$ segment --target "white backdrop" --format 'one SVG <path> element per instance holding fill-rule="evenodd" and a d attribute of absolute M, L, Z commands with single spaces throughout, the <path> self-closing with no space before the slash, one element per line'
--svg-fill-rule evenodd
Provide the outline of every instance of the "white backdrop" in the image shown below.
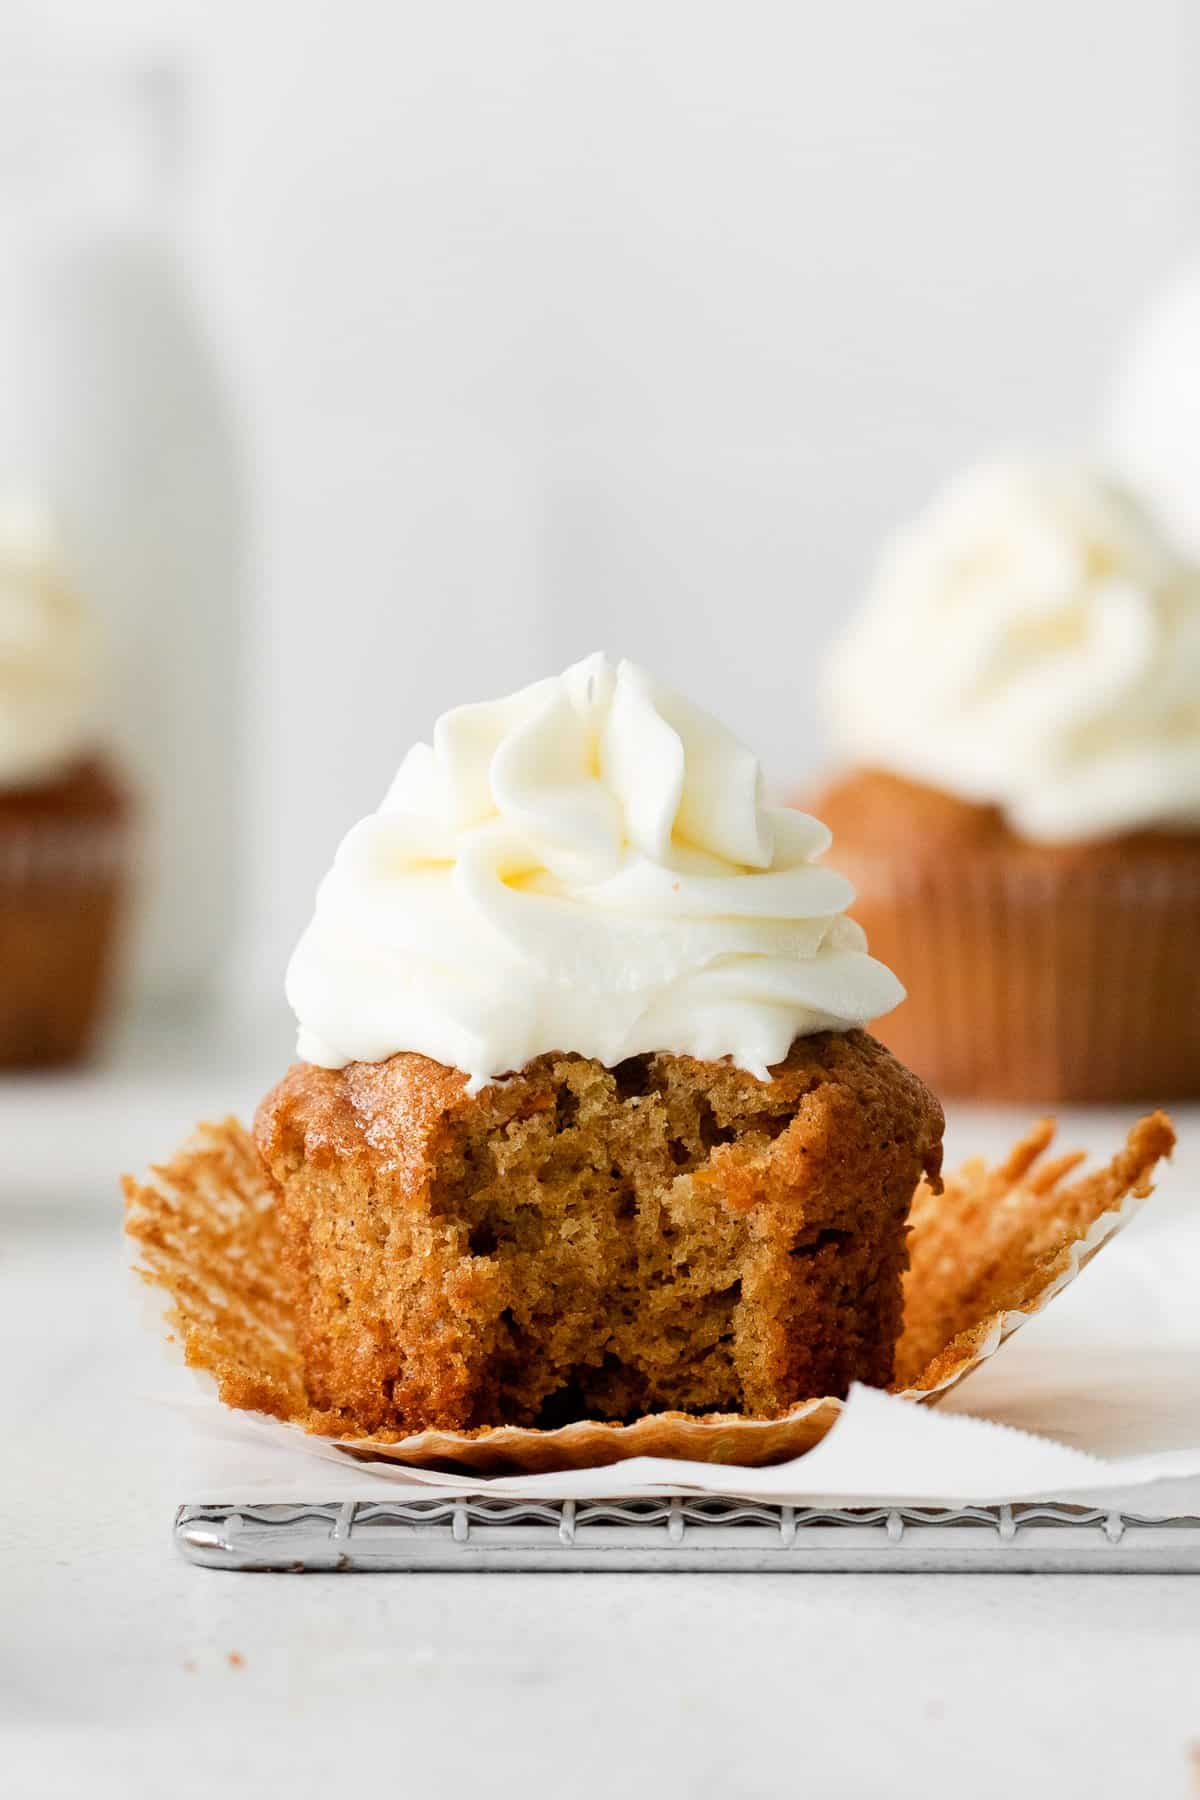
<path fill-rule="evenodd" d="M 244 626 L 254 707 L 247 731 L 245 915 L 252 963 L 273 983 L 339 832 L 380 794 L 403 749 L 446 703 L 506 688 L 601 645 L 642 658 L 739 727 L 783 780 L 820 754 L 814 670 L 828 636 L 859 587 L 879 535 L 958 462 L 988 448 L 1086 441 L 1117 342 L 1143 297 L 1172 269 L 1188 242 L 1197 148 L 1190 99 L 1197 68 L 1188 0 L 1097 6 L 1093 0 L 848 0 L 839 6 L 731 0 L 502 0 L 291 0 L 288 6 L 109 0 L 104 10 L 54 0 L 66 32 L 128 43 L 185 41 L 201 75 L 192 231 L 199 272 L 236 370 L 256 486 L 259 572 Z"/>

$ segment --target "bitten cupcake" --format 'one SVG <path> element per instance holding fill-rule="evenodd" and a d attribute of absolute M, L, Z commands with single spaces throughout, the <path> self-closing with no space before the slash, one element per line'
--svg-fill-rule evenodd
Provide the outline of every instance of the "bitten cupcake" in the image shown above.
<path fill-rule="evenodd" d="M 815 819 L 764 805 L 758 762 L 720 726 L 634 666 L 597 656 L 504 700 L 454 710 L 407 757 L 382 805 L 343 842 L 288 973 L 302 1059 L 258 1108 L 255 1139 L 271 1180 L 308 1400 L 343 1429 L 384 1433 L 633 1418 L 666 1410 L 773 1418 L 807 1397 L 845 1395 L 850 1381 L 889 1384 L 901 1322 L 908 1210 L 921 1177 L 938 1184 L 943 1114 L 932 1094 L 861 1027 L 901 1000 L 903 990 L 844 913 L 851 887 L 819 861 L 829 835 Z"/>
<path fill-rule="evenodd" d="M 48 521 L 34 508 L 12 505 L 0 510 L 0 1066 L 34 1066 L 72 1060 L 90 1046 L 109 989 L 128 851 L 129 801 L 118 775 L 97 748 L 93 686 L 95 659 L 90 621 L 62 573 Z"/>
<path fill-rule="evenodd" d="M 856 887 L 855 916 L 914 997 L 881 1027 L 880 1037 L 944 1093 L 1000 1099 L 1100 1101 L 1200 1095 L 1200 577 L 1134 497 L 1093 471 L 1071 466 L 996 465 L 962 477 L 887 548 L 866 605 L 834 653 L 827 684 L 834 741 L 845 768 L 812 801 L 833 830 L 839 864 Z"/>

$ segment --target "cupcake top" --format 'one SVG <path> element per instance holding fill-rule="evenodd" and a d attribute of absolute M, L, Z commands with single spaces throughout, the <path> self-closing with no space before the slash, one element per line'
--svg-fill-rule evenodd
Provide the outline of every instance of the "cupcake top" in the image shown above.
<path fill-rule="evenodd" d="M 859 1026 L 896 1006 L 904 992 L 892 973 L 868 956 L 862 930 L 842 914 L 854 895 L 848 882 L 816 861 L 831 841 L 823 825 L 800 813 L 765 806 L 759 762 L 723 727 L 632 664 L 597 655 L 505 699 L 454 709 L 437 721 L 432 742 L 410 750 L 379 810 L 355 826 L 340 847 L 288 971 L 287 994 L 299 1020 L 299 1056 L 330 1068 L 413 1050 L 467 1072 L 476 1087 L 549 1051 L 572 1051 L 612 1066 L 629 1056 L 654 1051 L 732 1060 L 764 1079 L 800 1034 Z"/>
<path fill-rule="evenodd" d="M 0 505 L 0 789 L 19 789 L 52 781 L 65 772 L 89 745 L 92 732 L 94 642 L 87 615 L 65 579 L 49 516 L 39 506 L 22 500 Z"/>
<path fill-rule="evenodd" d="M 967 473 L 886 548 L 864 609 L 833 653 L 828 686 L 835 746 L 849 761 L 909 778 L 973 803 L 998 807 L 1012 830 L 1033 841 L 1069 843 L 1148 829 L 1200 829 L 1200 571 L 1186 561 L 1134 497 L 1098 473 L 1074 465 L 995 464 Z"/>

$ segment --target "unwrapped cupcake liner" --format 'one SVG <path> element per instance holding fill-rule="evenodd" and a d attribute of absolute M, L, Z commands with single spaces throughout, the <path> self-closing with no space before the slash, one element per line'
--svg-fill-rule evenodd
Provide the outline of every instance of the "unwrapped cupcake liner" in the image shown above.
<path fill-rule="evenodd" d="M 213 1380 L 224 1404 L 262 1416 L 321 1455 L 332 1451 L 353 1460 L 490 1475 L 544 1473 L 610 1465 L 639 1455 L 754 1467 L 790 1459 L 812 1448 L 836 1422 L 845 1403 L 837 1396 L 807 1399 L 776 1419 L 660 1412 L 626 1424 L 584 1419 L 549 1431 L 503 1424 L 466 1432 L 437 1430 L 369 1435 L 354 1432 L 351 1421 L 310 1405 L 282 1259 L 274 1194 L 247 1129 L 233 1119 L 203 1126 L 143 1183 L 126 1177 L 127 1229 L 137 1246 L 139 1274 L 166 1295 L 166 1321 L 191 1367 Z M 1149 1193 L 1154 1166 L 1174 1145 L 1174 1132 L 1165 1114 L 1140 1119 L 1109 1164 L 1080 1176 L 1081 1152 L 1050 1156 L 1054 1123 L 1042 1120 L 995 1166 L 973 1159 L 947 1178 L 941 1196 L 920 1184 L 913 1205 L 903 1333 L 898 1347 L 895 1392 L 915 1402 L 933 1403 L 995 1353 L 1005 1339 L 1052 1300 L 1132 1216 Z"/>
<path fill-rule="evenodd" d="M 1200 1096 L 1200 860 L 1139 849 L 1128 857 L 1052 859 L 968 851 L 935 863 L 838 845 L 838 866 L 857 890 L 852 912 L 867 933 L 872 953 L 896 971 L 910 998 L 872 1030 L 894 1053 L 944 1095 L 1007 1101 L 1100 1102 Z"/>

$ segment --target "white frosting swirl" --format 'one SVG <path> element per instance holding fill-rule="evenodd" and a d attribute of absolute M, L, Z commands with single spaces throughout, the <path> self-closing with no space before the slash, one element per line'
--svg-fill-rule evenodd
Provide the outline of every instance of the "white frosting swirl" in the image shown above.
<path fill-rule="evenodd" d="M 551 1050 L 574 1051 L 612 1065 L 631 1055 L 659 1050 L 736 1062 L 764 1077 L 798 1035 L 862 1024 L 893 1008 L 904 994 L 893 974 L 866 954 L 864 934 L 842 912 L 854 896 L 847 881 L 814 861 L 830 843 L 826 828 L 804 814 L 764 807 L 759 763 L 725 729 L 626 661 L 616 668 L 600 654 L 502 700 L 455 709 L 437 721 L 433 743 L 410 751 L 380 809 L 350 831 L 318 893 L 316 912 L 291 961 L 286 990 L 300 1023 L 299 1055 L 330 1068 L 413 1050 L 468 1072 L 476 1086 Z"/>
<path fill-rule="evenodd" d="M 835 736 L 841 752 L 858 763 L 888 769 L 975 802 L 999 805 L 1014 829 L 1033 841 L 1087 840 L 1147 827 L 1200 828 L 1200 571 L 1185 562 L 1132 495 L 1088 469 L 996 464 L 962 477 L 886 551 L 866 607 L 833 655 L 829 684 Z"/>
<path fill-rule="evenodd" d="M 11 501 L 0 508 L 0 787 L 23 787 L 56 777 L 85 748 L 91 728 L 93 641 L 86 615 L 64 579 L 50 521 L 39 506 Z"/>

